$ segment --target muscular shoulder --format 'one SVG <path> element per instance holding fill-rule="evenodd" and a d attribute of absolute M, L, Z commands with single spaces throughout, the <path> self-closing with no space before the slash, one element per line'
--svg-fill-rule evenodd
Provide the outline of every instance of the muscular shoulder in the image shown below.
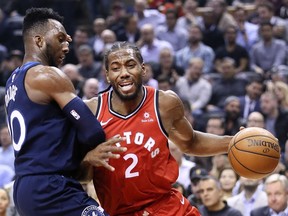
<path fill-rule="evenodd" d="M 40 66 L 36 66 L 33 68 L 31 68 L 27 74 L 26 81 L 27 84 L 36 89 L 40 89 L 54 91 L 59 90 L 63 88 L 64 90 L 67 86 L 70 86 L 70 81 L 68 77 L 59 69 L 55 67 L 38 65 Z"/>
<path fill-rule="evenodd" d="M 168 117 L 173 120 L 181 118 L 184 114 L 184 112 L 183 105 L 181 100 L 176 93 L 170 90 L 166 91 L 161 91 L 160 89 L 159 94 L 159 108 L 162 119 Z"/>
<path fill-rule="evenodd" d="M 25 80 L 25 88 L 30 99 L 35 102 L 42 104 L 46 104 L 53 100 L 60 101 L 63 96 L 63 92 L 66 96 L 71 94 L 75 94 L 75 90 L 73 85 L 69 78 L 59 69 L 55 67 L 39 65 L 32 68 L 28 70 Z"/>

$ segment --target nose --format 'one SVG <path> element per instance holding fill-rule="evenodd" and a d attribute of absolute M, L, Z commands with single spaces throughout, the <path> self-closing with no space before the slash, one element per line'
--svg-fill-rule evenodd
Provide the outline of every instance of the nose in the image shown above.
<path fill-rule="evenodd" d="M 70 42 L 66 41 L 63 47 L 63 49 L 62 49 L 65 54 L 69 53 L 69 43 Z"/>
<path fill-rule="evenodd" d="M 129 73 L 126 67 L 124 65 L 121 69 L 120 77 L 123 78 L 130 76 L 129 75 Z"/>

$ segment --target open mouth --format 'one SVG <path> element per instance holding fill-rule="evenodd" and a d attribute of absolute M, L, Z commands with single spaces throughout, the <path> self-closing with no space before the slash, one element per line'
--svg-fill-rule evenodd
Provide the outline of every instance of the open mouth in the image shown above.
<path fill-rule="evenodd" d="M 127 82 L 123 83 L 120 83 L 119 85 L 122 91 L 128 91 L 133 87 L 133 83 L 131 82 Z"/>

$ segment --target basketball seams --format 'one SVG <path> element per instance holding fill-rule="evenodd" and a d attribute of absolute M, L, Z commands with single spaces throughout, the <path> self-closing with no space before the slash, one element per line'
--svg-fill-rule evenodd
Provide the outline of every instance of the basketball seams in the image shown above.
<path fill-rule="evenodd" d="M 270 173 L 272 171 L 268 172 L 261 172 L 252 170 L 241 163 L 238 159 L 234 154 L 233 150 L 231 150 L 233 157 L 238 163 L 240 165 L 244 168 L 250 171 L 251 172 L 262 175 L 264 174 L 265 175 Z M 242 174 L 239 174 L 235 169 L 235 173 L 236 172 L 240 175 Z M 234 163 L 232 162 L 231 161 L 230 159 L 230 162 L 231 163 Z"/>

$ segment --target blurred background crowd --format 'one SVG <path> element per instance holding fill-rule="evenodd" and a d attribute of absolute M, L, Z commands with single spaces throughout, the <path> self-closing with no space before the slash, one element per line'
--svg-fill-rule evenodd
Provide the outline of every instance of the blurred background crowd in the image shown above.
<path fill-rule="evenodd" d="M 79 96 L 84 99 L 89 99 L 107 88 L 103 58 L 105 52 L 115 41 L 128 41 L 137 45 L 142 53 L 147 70 L 147 76 L 143 79 L 144 84 L 163 90 L 174 90 L 183 101 L 186 116 L 196 130 L 221 135 L 236 135 L 240 126 L 265 128 L 278 138 L 281 148 L 281 160 L 273 175 L 265 179 L 253 180 L 240 177 L 231 169 L 226 155 L 217 155 L 213 157 L 193 157 L 182 154 L 173 143 L 169 144 L 172 153 L 179 165 L 179 177 L 174 186 L 183 192 L 193 205 L 198 206 L 203 215 L 229 215 L 227 211 L 235 215 L 265 215 L 250 212 L 254 209 L 265 206 L 273 209 L 269 200 L 269 185 L 277 182 L 284 187 L 280 191 L 285 192 L 281 200 L 287 215 L 288 185 L 286 172 L 288 163 L 288 54 L 287 50 L 288 36 L 288 0 L 144 0 L 0 0 L 0 7 L 0 168 L 0 188 L 5 185 L 9 188 L 14 176 L 14 154 L 7 126 L 5 125 L 4 94 L 5 83 L 12 71 L 22 64 L 24 53 L 22 38 L 22 24 L 26 9 L 33 7 L 51 7 L 64 17 L 64 25 L 67 31 L 72 37 L 73 41 L 70 45 L 70 51 L 61 68 L 72 81 Z"/>

